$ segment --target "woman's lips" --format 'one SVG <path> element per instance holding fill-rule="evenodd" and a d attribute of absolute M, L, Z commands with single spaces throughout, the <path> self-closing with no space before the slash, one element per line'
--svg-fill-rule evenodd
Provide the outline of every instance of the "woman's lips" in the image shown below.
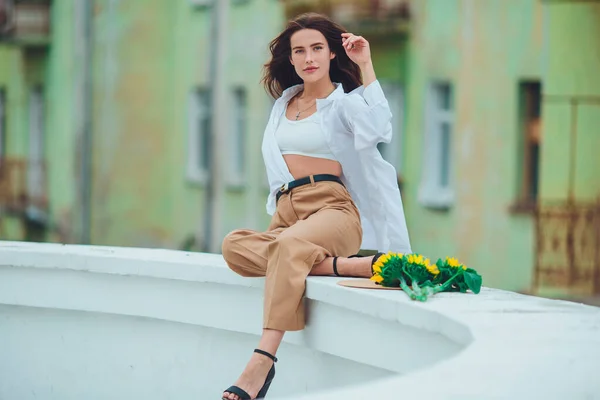
<path fill-rule="evenodd" d="M 312 68 L 308 68 L 303 71 L 307 73 L 312 73 L 316 71 L 317 69 L 318 71 L 318 67 L 310 67 Z"/>

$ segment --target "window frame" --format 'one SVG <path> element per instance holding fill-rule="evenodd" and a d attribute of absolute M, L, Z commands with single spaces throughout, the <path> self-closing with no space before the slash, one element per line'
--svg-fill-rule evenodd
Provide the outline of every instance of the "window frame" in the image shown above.
<path fill-rule="evenodd" d="M 35 202 L 41 201 L 45 195 L 45 144 L 46 140 L 45 119 L 46 109 L 44 88 L 38 85 L 31 87 L 28 96 L 28 157 L 27 180 L 27 189 L 29 198 Z"/>
<path fill-rule="evenodd" d="M 455 86 L 450 79 L 438 79 L 430 82 L 426 89 L 423 152 L 422 175 L 419 190 L 418 199 L 421 205 L 429 208 L 440 209 L 447 209 L 453 206 L 455 199 L 453 171 L 453 138 L 455 131 Z M 448 160 L 447 173 L 448 185 L 442 185 L 442 131 L 441 127 L 444 123 L 449 125 L 449 142 L 447 150 Z M 441 108 L 441 91 L 448 89 L 448 109 Z"/>
<path fill-rule="evenodd" d="M 243 86 L 234 86 L 231 91 L 231 102 L 232 122 L 229 126 L 228 144 L 230 151 L 228 158 L 226 183 L 229 187 L 238 188 L 243 188 L 246 184 L 248 161 L 247 153 L 249 120 L 248 117 L 248 90 Z M 238 164 L 238 157 L 241 153 L 241 164 Z"/>
<path fill-rule="evenodd" d="M 518 160 L 517 169 L 515 202 L 512 207 L 513 212 L 533 212 L 539 196 L 539 186 L 540 154 L 542 142 L 541 131 L 542 113 L 542 101 L 543 81 L 537 78 L 519 80 L 517 87 L 518 104 L 517 123 L 517 154 Z M 532 159 L 533 155 L 532 149 L 537 146 L 537 165 L 533 165 Z M 538 130 L 537 144 L 533 138 L 532 130 Z M 532 176 L 537 172 L 538 177 Z M 537 100 L 537 104 L 531 103 Z M 537 89 L 534 93 L 533 89 Z"/>
<path fill-rule="evenodd" d="M 210 177 L 210 144 L 213 124 L 212 117 L 211 91 L 208 87 L 202 86 L 196 86 L 189 91 L 188 98 L 187 148 L 187 155 L 186 178 L 188 182 L 201 185 L 208 184 Z M 208 127 L 207 132 L 202 131 L 207 125 Z M 208 157 L 205 161 L 204 157 L 205 153 Z M 203 148 L 208 145 L 208 149 Z"/>

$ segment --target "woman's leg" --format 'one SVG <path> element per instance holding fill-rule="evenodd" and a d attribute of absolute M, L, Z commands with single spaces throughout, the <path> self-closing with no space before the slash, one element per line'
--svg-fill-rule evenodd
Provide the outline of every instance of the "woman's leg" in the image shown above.
<path fill-rule="evenodd" d="M 277 231 L 272 238 L 258 233 L 243 233 L 233 234 L 224 246 L 230 253 L 226 258 L 232 269 L 241 271 L 249 276 L 258 276 L 263 273 L 266 261 L 264 328 L 258 348 L 275 355 L 286 330 L 299 330 L 304 328 L 305 320 L 303 298 L 305 287 L 305 280 L 316 262 L 320 263 L 331 254 L 351 255 L 358 251 L 361 240 L 361 231 L 355 216 L 343 210 L 331 208 L 319 211 L 306 219 L 298 221 L 288 228 Z M 234 385 L 244 390 L 252 396 L 256 396 L 262 386 L 273 363 L 268 357 L 254 353 L 243 372 Z M 237 400 L 238 396 L 232 393 L 224 392 L 224 398 Z M 264 244 L 268 242 L 266 252 Z M 254 267 L 248 268 L 251 263 Z"/>
<path fill-rule="evenodd" d="M 234 272 L 247 277 L 258 277 L 266 275 L 269 246 L 276 238 L 284 227 L 280 227 L 266 232 L 260 232 L 249 230 L 236 230 L 227 235 L 223 241 L 222 250 L 223 256 L 228 265 Z M 253 353 L 243 372 L 234 384 L 248 393 L 254 398 L 258 394 L 273 363 L 271 359 L 259 353 Z M 276 354 L 285 332 L 284 330 L 263 329 L 261 338 L 257 347 L 273 355 Z M 239 396 L 225 391 L 222 398 L 238 400 Z"/>
<path fill-rule="evenodd" d="M 278 210 L 273 219 L 270 232 L 237 231 L 229 235 L 223 246 L 223 254 L 229 266 L 235 271 L 245 276 L 266 276 L 265 287 L 264 328 L 258 348 L 275 355 L 286 330 L 302 330 L 305 324 L 303 299 L 306 277 L 315 265 L 332 255 L 348 256 L 358 252 L 362 238 L 362 232 L 359 215 L 348 194 L 332 194 L 325 184 L 315 188 L 301 190 L 293 195 L 297 200 L 292 202 L 292 194 L 283 197 L 278 205 Z M 268 357 L 254 353 L 235 385 L 254 396 L 259 392 L 273 363 Z M 238 395 L 225 392 L 223 398 L 238 400 Z"/>
<path fill-rule="evenodd" d="M 265 276 L 267 268 L 268 247 L 270 243 L 274 241 L 276 237 L 283 228 L 265 232 L 260 232 L 242 229 L 230 232 L 224 239 L 222 245 L 222 255 L 229 267 L 235 272 L 244 277 L 258 277 Z"/>
<path fill-rule="evenodd" d="M 348 258 L 342 257 L 338 257 L 336 265 L 339 275 L 350 277 L 359 277 L 370 278 L 372 275 L 371 268 L 371 264 L 374 256 L 369 256 L 367 257 Z M 332 275 L 334 274 L 333 267 L 333 261 L 334 257 L 328 257 L 313 267 L 309 275 L 323 276 Z"/>
<path fill-rule="evenodd" d="M 242 374 L 237 380 L 234 385 L 240 387 L 249 394 L 251 398 L 255 398 L 263 385 L 267 375 L 270 369 L 273 365 L 273 361 L 269 358 L 259 353 L 252 353 L 251 358 Z M 259 343 L 258 348 L 271 354 L 275 355 L 282 340 L 285 332 L 279 330 L 263 329 L 263 333 Z M 228 399 L 236 400 L 240 397 L 232 393 L 224 392 L 223 398 Z"/>
<path fill-rule="evenodd" d="M 268 245 L 275 240 L 278 231 L 262 232 L 258 232 L 250 230 L 236 230 L 227 235 L 223 242 L 222 250 L 223 256 L 230 268 L 241 276 L 250 277 L 266 276 L 267 264 Z M 371 263 L 374 256 L 352 258 L 338 257 L 337 264 L 338 273 L 343 276 L 371 278 Z M 333 257 L 326 257 L 324 260 L 314 265 L 309 274 L 315 276 L 324 276 L 333 275 Z"/>
<path fill-rule="evenodd" d="M 291 331 L 301 330 L 305 327 L 304 295 L 306 278 L 316 264 L 320 263 L 326 258 L 332 255 L 348 256 L 356 253 L 359 249 L 362 238 L 360 224 L 357 215 L 344 209 L 343 205 L 338 207 L 324 208 L 282 231 L 270 245 L 265 286 L 264 328 Z"/>

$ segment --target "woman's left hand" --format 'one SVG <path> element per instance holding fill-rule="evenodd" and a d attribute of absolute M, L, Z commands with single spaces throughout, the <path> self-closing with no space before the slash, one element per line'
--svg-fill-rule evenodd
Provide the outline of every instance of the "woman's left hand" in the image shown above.
<path fill-rule="evenodd" d="M 342 33 L 342 45 L 348 56 L 351 60 L 360 66 L 367 64 L 371 61 L 371 57 L 370 48 L 369 42 L 361 36 L 357 36 L 351 33 Z"/>

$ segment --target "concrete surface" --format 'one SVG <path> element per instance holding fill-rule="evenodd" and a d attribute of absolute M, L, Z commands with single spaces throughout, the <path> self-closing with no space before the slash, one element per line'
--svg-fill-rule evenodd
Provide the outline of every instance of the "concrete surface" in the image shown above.
<path fill-rule="evenodd" d="M 144 249 L 0 242 L 0 399 L 179 399 L 218 398 L 220 392 L 237 378 L 256 343 L 261 327 L 263 279 L 244 279 L 230 272 L 219 255 Z M 600 309 L 570 302 L 544 299 L 486 288 L 479 294 L 439 294 L 426 303 L 411 302 L 402 292 L 351 289 L 336 285 L 337 278 L 310 278 L 307 283 L 308 325 L 305 331 L 287 334 L 279 355 L 278 372 L 268 398 L 305 399 L 366 399 L 414 396 L 445 399 L 498 398 L 599 399 L 596 377 L 600 362 Z"/>

